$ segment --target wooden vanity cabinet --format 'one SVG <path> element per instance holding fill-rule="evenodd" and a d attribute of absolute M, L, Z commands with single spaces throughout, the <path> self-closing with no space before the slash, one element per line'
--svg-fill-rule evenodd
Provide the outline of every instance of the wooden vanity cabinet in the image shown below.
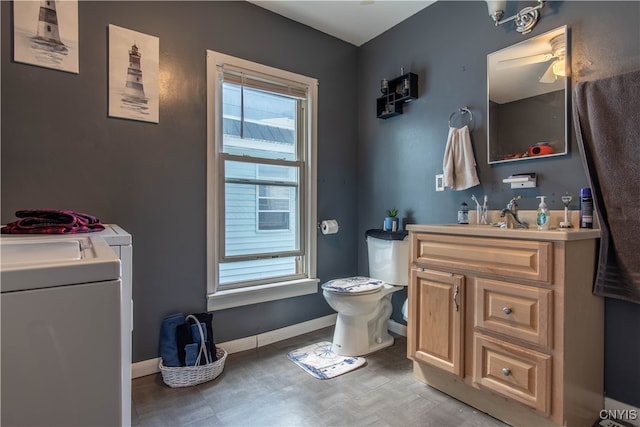
<path fill-rule="evenodd" d="M 603 300 L 591 293 L 596 256 L 596 239 L 543 240 L 538 240 L 528 231 L 525 239 L 456 235 L 420 230 L 420 226 L 411 226 L 419 229 L 411 231 L 411 257 L 409 293 L 408 357 L 414 361 L 414 374 L 420 380 L 512 425 L 553 425 L 584 426 L 594 424 L 603 405 Z"/>

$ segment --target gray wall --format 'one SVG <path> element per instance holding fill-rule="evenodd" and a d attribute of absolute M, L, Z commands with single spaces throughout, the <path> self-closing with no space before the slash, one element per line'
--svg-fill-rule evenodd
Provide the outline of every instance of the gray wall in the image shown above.
<path fill-rule="evenodd" d="M 387 208 L 398 207 L 406 223 L 455 223 L 458 206 L 464 200 L 472 207 L 471 195 L 488 195 L 490 209 L 500 209 L 516 194 L 522 194 L 521 209 L 536 209 L 538 202 L 536 195 L 547 195 L 550 209 L 562 209 L 560 196 L 567 192 L 577 196 L 579 189 L 588 185 L 571 124 L 571 146 L 567 156 L 490 165 L 486 162 L 486 55 L 492 52 L 563 25 L 568 25 L 572 59 L 572 83 L 599 78 L 640 68 L 640 2 L 579 1 L 547 2 L 538 24 L 530 34 L 522 36 L 508 24 L 496 29 L 488 16 L 485 1 L 439 1 L 358 49 L 358 123 L 360 135 L 358 150 L 359 173 L 358 214 L 360 232 L 379 225 Z M 617 300 L 606 300 L 606 391 L 608 396 L 640 407 L 640 306 Z M 435 174 L 440 173 L 448 129 L 447 119 L 452 112 L 467 105 L 473 113 L 475 126 L 472 136 L 481 185 L 465 191 L 435 192 Z M 375 100 L 379 95 L 380 80 L 400 75 L 400 67 L 419 75 L 420 97 L 404 108 L 404 114 L 387 120 L 376 119 Z M 501 181 L 512 173 L 537 172 L 538 188 L 513 191 Z M 364 241 L 359 240 L 359 271 L 364 274 L 367 269 Z M 514 13 L 532 2 L 509 2 L 507 13 Z M 394 295 L 394 318 L 399 319 L 398 310 L 404 295 Z"/>
<path fill-rule="evenodd" d="M 538 172 L 539 188 L 521 191 L 524 209 L 536 208 L 535 194 L 547 194 L 551 209 L 561 208 L 559 197 L 567 191 L 574 194 L 587 183 L 573 135 L 569 156 L 490 166 L 486 164 L 486 54 L 524 39 L 509 27 L 493 28 L 483 2 L 440 1 L 358 49 L 245 2 L 80 2 L 80 75 L 76 75 L 12 62 L 11 3 L 1 1 L 2 85 L 1 222 L 12 222 L 14 210 L 26 208 L 69 208 L 96 214 L 106 222 L 118 223 L 134 235 L 134 362 L 157 356 L 158 326 L 164 313 L 205 310 L 206 81 L 204 49 L 212 49 L 320 79 L 318 206 L 318 219 L 337 218 L 344 233 L 318 237 L 318 270 L 321 280 L 367 272 L 364 230 L 380 227 L 386 209 L 396 206 L 405 222 L 434 223 L 455 221 L 458 204 L 487 193 L 492 210 L 503 206 L 514 193 L 500 181 L 514 172 Z M 570 29 L 573 83 L 640 68 L 640 2 L 548 2 L 540 22 L 529 37 L 566 24 Z M 107 118 L 107 24 L 112 24 L 160 37 L 160 70 L 165 72 L 159 125 Z M 606 300 L 606 391 L 610 397 L 640 407 L 640 335 L 640 306 L 614 300 Z M 332 313 L 320 294 L 216 312 L 216 340 L 224 341 L 267 331 Z M 472 134 L 482 186 L 461 192 L 435 193 L 433 176 L 441 171 L 449 114 L 467 104 L 473 112 L 476 125 Z M 401 66 L 419 75 L 420 98 L 405 108 L 405 114 L 386 121 L 374 117 L 380 79 L 399 76 Z M 399 311 L 405 292 L 394 295 L 394 319 L 402 321 Z M 531 3 L 510 2 L 508 13 Z"/>
<path fill-rule="evenodd" d="M 318 276 L 323 280 L 356 273 L 357 263 L 356 230 L 356 140 L 356 47 L 245 2 L 83 2 L 79 4 L 80 75 L 12 62 L 12 3 L 2 0 L 2 89 L 1 223 L 13 222 L 15 210 L 29 208 L 72 209 L 97 215 L 105 222 L 117 223 L 134 236 L 134 314 L 133 361 L 158 357 L 158 330 L 164 314 L 206 310 L 205 200 L 206 196 L 206 48 L 319 79 L 318 176 L 318 218 L 338 218 L 344 233 L 318 238 Z M 107 117 L 108 23 L 156 36 L 160 39 L 161 96 L 159 125 Z M 333 313 L 320 293 L 214 313 L 215 339 L 220 342 L 268 331 Z"/>

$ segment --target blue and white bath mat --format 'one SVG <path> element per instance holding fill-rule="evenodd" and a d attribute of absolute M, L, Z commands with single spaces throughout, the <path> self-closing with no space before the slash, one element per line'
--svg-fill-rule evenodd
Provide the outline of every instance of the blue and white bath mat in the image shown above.
<path fill-rule="evenodd" d="M 329 379 L 343 374 L 356 369 L 366 363 L 366 359 L 362 357 L 351 357 L 339 356 L 331 351 L 332 342 L 319 342 L 288 353 L 288 358 L 313 376 L 319 379 Z"/>

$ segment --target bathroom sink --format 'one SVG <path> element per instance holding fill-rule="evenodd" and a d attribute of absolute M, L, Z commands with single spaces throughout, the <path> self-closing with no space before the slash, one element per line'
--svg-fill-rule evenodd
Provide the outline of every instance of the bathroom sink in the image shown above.
<path fill-rule="evenodd" d="M 462 224 L 453 223 L 449 224 L 442 224 L 441 227 L 452 228 L 458 228 L 462 230 L 475 230 L 473 231 L 483 230 L 489 232 L 494 231 L 492 232 L 497 232 L 501 230 L 506 230 L 506 228 L 503 228 L 498 225 L 482 224 Z M 528 230 L 526 229 L 517 229 L 520 230 Z M 515 228 L 510 230 L 516 230 Z"/>
<path fill-rule="evenodd" d="M 464 224 L 452 223 L 450 224 L 442 224 L 442 226 L 449 227 L 455 227 L 480 228 L 499 228 L 499 227 L 491 225 L 485 224 Z"/>

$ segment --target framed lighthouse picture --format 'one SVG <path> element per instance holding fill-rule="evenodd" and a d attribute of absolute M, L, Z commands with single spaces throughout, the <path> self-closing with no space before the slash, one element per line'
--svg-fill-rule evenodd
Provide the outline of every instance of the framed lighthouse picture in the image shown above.
<path fill-rule="evenodd" d="M 79 74 L 78 24 L 78 0 L 49 0 L 47 1 L 13 1 L 14 30 L 14 61 Z"/>
<path fill-rule="evenodd" d="M 109 116 L 155 123 L 159 123 L 159 38 L 113 25 L 109 25 Z"/>

